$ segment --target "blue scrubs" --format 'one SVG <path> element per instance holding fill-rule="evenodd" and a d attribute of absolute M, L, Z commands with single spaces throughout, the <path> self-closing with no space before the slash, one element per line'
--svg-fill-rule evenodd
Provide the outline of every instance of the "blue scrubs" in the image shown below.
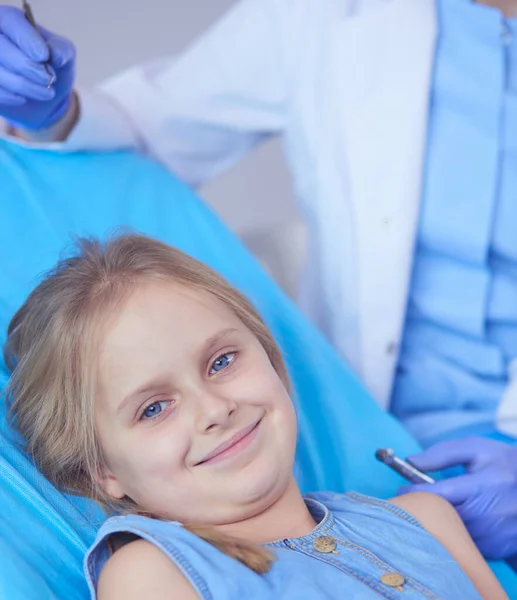
<path fill-rule="evenodd" d="M 517 20 L 504 20 L 500 11 L 466 0 L 438 0 L 439 31 L 429 112 L 427 159 L 424 180 L 421 213 L 403 342 L 392 400 L 393 411 L 425 446 L 443 437 L 493 432 L 496 411 L 508 381 L 508 365 L 517 355 Z"/>

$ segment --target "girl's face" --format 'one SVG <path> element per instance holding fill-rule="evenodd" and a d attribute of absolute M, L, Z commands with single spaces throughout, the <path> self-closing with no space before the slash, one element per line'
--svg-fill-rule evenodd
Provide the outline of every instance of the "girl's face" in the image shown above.
<path fill-rule="evenodd" d="M 296 441 L 296 419 L 290 397 L 257 339 L 223 303 L 214 297 L 173 283 L 154 282 L 144 284 L 135 291 L 108 327 L 100 350 L 98 386 L 95 409 L 95 424 L 107 466 L 99 477 L 103 489 L 114 498 L 128 496 L 142 508 L 161 518 L 218 525 L 237 522 L 255 515 L 266 509 L 282 495 L 290 481 Z"/>

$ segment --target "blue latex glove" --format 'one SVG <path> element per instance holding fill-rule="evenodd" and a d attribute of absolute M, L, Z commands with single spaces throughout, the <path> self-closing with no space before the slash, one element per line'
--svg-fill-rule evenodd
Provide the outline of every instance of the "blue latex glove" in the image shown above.
<path fill-rule="evenodd" d="M 10 6 L 0 6 L 0 116 L 16 127 L 35 130 L 47 128 L 57 121 L 65 114 L 70 104 L 72 89 L 75 77 L 75 49 L 72 43 L 47 31 L 40 26 L 37 32 L 25 18 L 24 14 L 18 9 Z M 48 89 L 49 76 L 42 63 L 50 60 L 50 69 L 56 78 L 55 83 Z"/>
<path fill-rule="evenodd" d="M 474 437 L 465 439 L 439 443 L 418 454 L 408 457 L 408 461 L 422 471 L 436 471 L 462 464 L 466 470 L 466 474 L 439 481 L 434 484 L 421 484 L 402 487 L 400 493 L 419 491 L 431 492 L 441 496 L 450 501 L 456 508 L 475 542 L 484 556 L 490 559 L 505 559 L 517 554 L 517 448 L 509 444 L 480 437 Z"/>

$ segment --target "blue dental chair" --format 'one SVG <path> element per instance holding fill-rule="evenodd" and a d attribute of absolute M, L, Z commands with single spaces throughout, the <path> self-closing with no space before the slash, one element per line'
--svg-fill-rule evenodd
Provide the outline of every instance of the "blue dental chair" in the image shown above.
<path fill-rule="evenodd" d="M 0 344 L 4 344 L 7 325 L 12 315 L 45 271 L 53 266 L 73 234 L 104 236 L 121 228 L 145 233 L 175 246 L 212 266 L 252 300 L 273 332 L 285 356 L 294 387 L 300 429 L 296 474 L 303 491 L 322 489 L 342 491 L 350 489 L 382 497 L 394 495 L 402 481 L 373 457 L 377 447 L 392 446 L 403 456 L 417 450 L 417 444 L 393 418 L 380 409 L 332 349 L 260 267 L 238 240 L 196 196 L 161 167 L 134 154 L 57 154 L 22 148 L 0 139 Z M 3 403 L 0 412 L 0 598 L 8 600 L 83 600 L 89 597 L 82 573 L 82 558 L 104 517 L 100 509 L 85 499 L 63 495 L 45 480 L 20 448 L 16 433 L 7 428 Z M 492 566 L 511 598 L 517 599 L 517 575 L 501 562 Z M 5 366 L 0 363 L 0 386 L 9 378 Z"/>

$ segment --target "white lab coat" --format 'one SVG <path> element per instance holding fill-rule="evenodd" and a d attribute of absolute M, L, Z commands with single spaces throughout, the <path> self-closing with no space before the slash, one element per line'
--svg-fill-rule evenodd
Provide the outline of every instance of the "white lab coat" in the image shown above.
<path fill-rule="evenodd" d="M 383 406 L 388 406 L 404 320 L 419 207 L 427 121 L 427 113 L 436 31 L 435 0 L 246 0 L 240 3 L 180 57 L 134 68 L 102 85 L 102 91 L 82 94 L 82 116 L 79 125 L 62 149 L 119 147 L 139 144 L 187 182 L 197 186 L 217 175 L 268 136 L 281 134 L 298 201 L 311 233 L 301 303 L 337 347 Z"/>

